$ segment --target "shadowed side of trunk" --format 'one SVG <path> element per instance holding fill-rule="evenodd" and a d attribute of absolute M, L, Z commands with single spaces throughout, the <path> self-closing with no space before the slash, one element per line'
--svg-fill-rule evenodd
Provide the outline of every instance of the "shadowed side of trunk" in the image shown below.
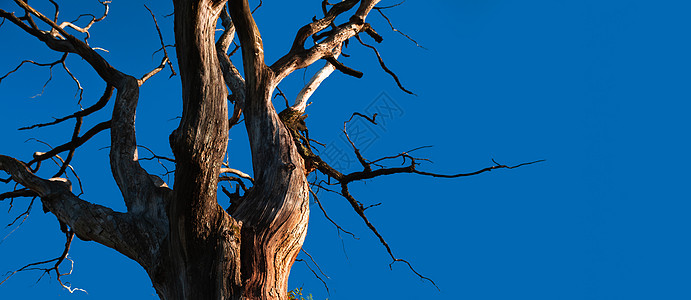
<path fill-rule="evenodd" d="M 179 127 L 170 136 L 171 147 L 176 158 L 174 193 L 168 212 L 170 228 L 170 235 L 164 243 L 162 256 L 164 268 L 156 271 L 152 279 L 159 294 L 163 299 L 240 299 L 239 248 L 239 226 L 217 203 L 218 176 L 228 140 L 227 109 L 227 93 L 220 69 L 214 44 L 216 21 L 224 4 L 195 0 L 175 0 L 175 28 L 176 48 L 181 78 L 183 111 Z"/>
<path fill-rule="evenodd" d="M 253 158 L 255 185 L 231 217 L 217 203 L 218 176 L 228 140 L 227 92 L 220 68 L 214 43 L 216 22 L 224 3 L 175 0 L 175 25 L 176 47 L 182 84 L 183 110 L 180 126 L 171 134 L 170 141 L 177 162 L 173 197 L 168 210 L 170 234 L 161 250 L 162 263 L 158 269 L 150 272 L 155 287 L 162 299 L 287 299 L 287 282 L 290 268 L 300 250 L 306 234 L 309 213 L 308 204 L 308 190 L 303 161 L 293 144 L 293 138 L 280 120 L 271 103 L 271 96 L 274 86 L 272 73 L 266 66 L 245 68 L 253 75 L 247 75 L 245 117 Z"/>

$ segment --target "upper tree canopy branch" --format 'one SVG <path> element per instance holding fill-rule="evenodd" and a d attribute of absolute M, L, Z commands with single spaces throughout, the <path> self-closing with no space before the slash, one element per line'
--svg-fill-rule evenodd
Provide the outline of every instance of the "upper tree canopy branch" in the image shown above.
<path fill-rule="evenodd" d="M 323 67 L 317 72 L 313 75 L 309 81 L 301 90 L 298 94 L 296 98 L 295 104 L 291 107 L 292 109 L 300 112 L 304 112 L 307 106 L 307 102 L 311 96 L 326 78 L 327 78 L 332 74 L 335 69 L 334 65 L 327 61 Z M 341 52 L 342 45 L 337 46 L 332 53 L 333 58 L 337 59 Z"/>
<path fill-rule="evenodd" d="M 245 103 L 245 81 L 237 68 L 235 67 L 227 53 L 229 47 L 233 40 L 235 33 L 235 27 L 227 10 L 223 9 L 220 16 L 224 30 L 216 43 L 216 50 L 224 80 L 226 84 L 233 94 L 230 97 L 231 101 L 234 102 L 234 108 L 229 119 L 229 128 L 238 123 Z"/>
<path fill-rule="evenodd" d="M 75 49 L 71 43 L 63 39 L 56 39 L 48 32 L 40 30 L 34 26 L 30 26 L 23 22 L 21 18 L 14 15 L 14 13 L 11 13 L 4 10 L 0 9 L 0 17 L 10 20 L 13 23 L 26 32 L 34 36 L 46 44 L 50 49 L 61 52 L 68 52 L 75 53 Z"/>
<path fill-rule="evenodd" d="M 93 105 L 83 110 L 81 110 L 70 115 L 60 118 L 58 118 L 51 122 L 35 124 L 30 126 L 19 128 L 19 130 L 25 130 L 57 124 L 70 119 L 73 118 L 88 116 L 88 115 L 101 109 L 105 106 L 111 97 L 114 90 L 114 87 L 111 85 L 107 85 L 106 89 L 100 99 Z"/>
<path fill-rule="evenodd" d="M 270 67 L 276 75 L 276 80 L 280 81 L 295 70 L 306 67 L 318 60 L 332 56 L 333 49 L 362 30 L 365 25 L 365 19 L 367 15 L 379 0 L 362 0 L 355 14 L 351 17 L 349 21 L 333 29 L 326 39 L 307 49 L 303 48 L 304 43 L 303 38 L 306 32 L 313 34 L 318 32 L 328 27 L 332 22 L 314 22 L 300 30 L 297 36 L 290 51 L 276 62 Z M 339 4 L 344 3 L 343 8 L 347 7 L 346 4 L 351 5 L 348 9 L 354 5 L 353 1 L 344 1 L 331 8 L 330 12 L 335 10 Z M 329 19 L 329 12 L 325 18 Z"/>
<path fill-rule="evenodd" d="M 264 60 L 264 50 L 261 35 L 252 15 L 250 7 L 247 0 L 229 0 L 228 5 L 233 24 L 237 27 L 236 31 L 240 41 L 243 61 L 243 66 L 245 70 L 245 80 L 247 80 L 249 86 L 254 86 L 257 81 L 260 74 L 265 72 L 266 66 Z"/>
<path fill-rule="evenodd" d="M 170 67 L 171 73 L 170 77 L 175 76 L 176 74 L 171 61 L 167 52 L 165 44 L 163 41 L 163 37 L 156 19 L 154 14 L 145 4 L 144 7 L 148 10 L 151 15 L 155 25 L 164 54 L 164 63 L 166 60 L 169 67 Z"/>
<path fill-rule="evenodd" d="M 119 81 L 125 76 L 121 72 L 112 67 L 106 60 L 97 53 L 86 43 L 69 34 L 56 23 L 21 0 L 14 0 L 18 5 L 50 26 L 53 29 L 49 32 L 39 30 L 29 27 L 11 13 L 0 10 L 0 16 L 7 18 L 29 33 L 37 37 L 52 49 L 58 51 L 75 53 L 79 55 L 92 66 L 99 76 L 109 83 L 119 87 Z M 60 33 L 57 37 L 53 32 Z"/>
<path fill-rule="evenodd" d="M 109 8 L 108 4 L 112 1 L 104 1 L 98 0 L 104 7 L 104 12 L 102 16 L 98 18 L 91 14 L 85 14 L 81 15 L 75 20 L 71 22 L 63 22 L 58 26 L 61 28 L 69 27 L 79 32 L 87 34 L 84 40 L 88 45 L 88 38 L 90 37 L 90 33 L 88 31 L 92 25 L 103 20 L 108 16 Z M 77 22 L 81 17 L 88 16 L 92 18 L 87 25 L 83 27 L 79 27 L 73 23 Z M 55 7 L 55 15 L 52 22 L 57 22 L 57 18 L 59 13 L 59 5 L 51 0 Z"/>
<path fill-rule="evenodd" d="M 136 207 L 141 208 L 143 203 L 147 200 L 145 195 L 151 196 L 150 192 L 154 190 L 157 185 L 153 183 L 150 175 L 143 170 L 138 162 L 134 125 L 137 103 L 139 95 L 139 81 L 133 77 L 122 73 L 113 67 L 101 56 L 97 53 L 85 42 L 80 40 L 68 33 L 58 24 L 21 0 L 15 0 L 16 4 L 23 8 L 28 14 L 33 15 L 51 27 L 51 31 L 42 31 L 32 25 L 28 25 L 12 13 L 0 9 L 0 16 L 8 19 L 25 31 L 41 40 L 51 49 L 62 52 L 76 53 L 86 61 L 98 73 L 100 77 L 117 90 L 112 122 L 104 122 L 98 125 L 88 132 L 81 139 L 74 139 L 61 147 L 57 147 L 45 154 L 37 157 L 31 162 L 51 157 L 55 154 L 78 146 L 97 132 L 110 127 L 111 131 L 111 167 L 115 179 L 123 194 L 128 208 Z M 103 97 L 110 96 L 108 90 Z M 133 203 L 137 201 L 139 205 Z"/>
<path fill-rule="evenodd" d="M 386 66 L 379 52 L 375 47 L 365 43 L 359 36 L 360 35 L 355 35 L 356 39 L 364 46 L 373 50 L 377 58 L 382 69 L 386 72 L 391 75 L 400 89 L 405 92 L 412 95 L 416 95 L 414 93 L 404 88 L 399 79 L 397 75 Z M 372 35 L 371 32 L 370 35 Z"/>
<path fill-rule="evenodd" d="M 331 9 L 326 12 L 324 17 L 306 25 L 299 29 L 294 40 L 289 53 L 295 53 L 305 49 L 304 46 L 305 41 L 311 36 L 325 29 L 333 24 L 333 22 L 337 16 L 349 10 L 357 4 L 358 0 L 347 0 L 333 5 Z M 324 10 L 325 8 L 324 4 L 328 2 L 323 0 L 322 5 Z"/>
<path fill-rule="evenodd" d="M 344 174 L 332 167 L 318 156 L 314 154 L 308 146 L 301 143 L 299 135 L 294 133 L 299 129 L 287 121 L 287 126 L 292 130 L 296 146 L 299 152 L 305 160 L 307 165 L 311 165 L 325 175 L 336 180 L 336 184 L 330 182 L 326 184 L 342 186 L 340 192 L 327 189 L 344 197 L 368 227 L 379 239 L 394 262 L 402 262 L 408 265 L 413 272 L 421 278 L 429 281 L 437 287 L 433 281 L 417 272 L 408 261 L 395 257 L 390 247 L 383 237 L 365 215 L 365 210 L 369 207 L 365 207 L 350 194 L 348 186 L 351 182 L 370 179 L 381 176 L 404 173 L 411 173 L 426 176 L 445 178 L 453 178 L 476 175 L 496 169 L 511 169 L 544 161 L 542 160 L 518 164 L 512 166 L 500 164 L 493 160 L 494 165 L 473 172 L 453 174 L 441 174 L 423 171 L 416 169 L 420 162 L 428 159 L 412 157 L 409 153 L 427 147 L 419 147 L 406 152 L 373 160 L 365 159 L 355 144 L 350 138 L 346 130 L 346 124 L 356 116 L 362 117 L 372 123 L 376 124 L 376 114 L 371 117 L 355 112 L 348 121 L 344 122 L 344 134 L 350 143 L 357 158 L 363 168 L 362 170 Z M 403 167 L 387 167 L 382 165 L 383 161 L 391 160 L 398 158 L 403 158 Z M 323 188 L 320 184 L 316 186 Z"/>

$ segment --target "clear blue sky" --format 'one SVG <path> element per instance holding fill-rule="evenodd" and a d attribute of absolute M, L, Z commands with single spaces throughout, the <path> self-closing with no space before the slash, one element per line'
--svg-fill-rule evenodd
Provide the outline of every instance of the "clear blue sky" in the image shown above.
<path fill-rule="evenodd" d="M 339 195 L 320 194 L 330 216 L 359 237 L 359 241 L 337 232 L 313 204 L 306 248 L 329 276 L 330 296 L 301 261 L 294 264 L 290 288 L 302 286 L 317 299 L 659 299 L 690 299 L 691 263 L 689 178 L 691 74 L 691 1 L 493 1 L 489 0 L 411 1 L 386 12 L 397 27 L 427 48 L 422 50 L 392 30 L 375 11 L 368 20 L 385 39 L 379 47 L 385 62 L 417 96 L 405 95 L 379 67 L 372 52 L 352 41 L 343 63 L 366 74 L 359 80 L 335 72 L 313 96 L 307 120 L 312 138 L 340 148 L 342 123 L 353 111 L 369 111 L 384 99 L 398 107 L 381 127 L 372 128 L 364 156 L 375 158 L 426 145 L 435 146 L 417 154 L 433 160 L 422 169 L 443 173 L 471 171 L 490 165 L 492 158 L 507 165 L 544 158 L 548 162 L 512 170 L 500 170 L 469 178 L 442 180 L 405 175 L 381 178 L 353 185 L 352 193 L 365 204 L 383 203 L 367 211 L 398 257 L 408 259 L 421 273 L 435 280 L 441 291 L 416 277 L 401 263 L 389 270 L 386 252 Z M 0 83 L 0 152 L 29 161 L 32 151 L 47 151 L 44 145 L 25 140 L 33 136 L 57 146 L 69 138 L 69 125 L 20 133 L 16 128 L 68 114 L 76 109 L 75 86 L 58 66 L 42 96 L 35 98 L 50 72 L 30 65 Z M 76 241 L 69 256 L 76 262 L 68 282 L 89 292 L 70 295 L 49 277 L 35 284 L 40 272 L 18 274 L 0 287 L 0 298 L 89 299 L 157 299 L 147 276 L 139 266 L 108 248 L 90 242 Z M 92 28 L 91 44 L 111 51 L 103 55 L 120 70 L 138 77 L 160 63 L 160 55 L 151 57 L 159 42 L 150 17 L 140 1 L 114 0 L 108 19 Z M 167 138 L 180 111 L 179 79 L 164 71 L 142 87 L 137 123 L 138 142 L 164 155 L 169 154 Z M 24 224 L 0 243 L 0 273 L 59 255 L 64 239 L 53 216 L 43 214 L 38 204 Z M 296 30 L 320 12 L 320 2 L 265 1 L 255 15 L 264 40 L 268 63 L 286 53 Z M 106 132 L 79 149 L 74 164 L 85 184 L 83 199 L 120 209 L 124 208 L 110 174 L 105 147 L 109 140 Z M 0 29 L 0 72 L 7 72 L 24 58 L 45 62 L 59 57 L 6 21 Z M 94 104 L 105 86 L 76 56 L 67 61 L 85 89 L 84 105 Z M 230 158 L 232 166 L 249 171 L 247 143 L 241 129 L 231 131 Z M 158 17 L 167 43 L 172 43 L 172 19 L 161 17 L 172 12 L 172 4 L 164 1 L 147 1 Z M 0 203 L 0 225 L 4 226 L 22 212 L 27 202 L 21 199 L 8 214 L 8 202 Z M 95 0 L 81 9 L 65 3 L 60 16 L 69 21 L 81 13 L 101 11 Z M 293 100 L 304 79 L 300 70 L 279 86 Z M 109 111 L 95 115 L 86 125 L 109 119 Z M 154 162 L 145 165 L 152 174 L 165 172 Z M 2 0 L 3 10 L 16 10 L 9 0 Z M 0 232 L 3 238 L 14 229 L 5 227 Z M 47 10 L 50 6 L 36 0 L 34 4 Z M 316 66 L 303 75 L 308 79 Z M 282 99 L 274 104 L 282 110 Z"/>

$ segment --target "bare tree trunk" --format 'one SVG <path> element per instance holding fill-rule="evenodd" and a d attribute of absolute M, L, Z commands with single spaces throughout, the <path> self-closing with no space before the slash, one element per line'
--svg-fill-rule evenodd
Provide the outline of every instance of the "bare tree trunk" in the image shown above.
<path fill-rule="evenodd" d="M 364 32 L 379 42 L 381 38 L 364 19 L 372 11 L 379 0 L 345 0 L 332 5 L 324 15 L 299 29 L 289 51 L 269 67 L 265 64 L 263 43 L 247 0 L 229 0 L 225 12 L 226 0 L 174 0 L 175 43 L 182 86 L 182 114 L 179 126 L 169 137 L 176 164 L 174 188 L 170 189 L 157 177 L 150 175 L 139 165 L 135 132 L 135 118 L 140 86 L 149 78 L 164 68 L 169 59 L 166 53 L 161 65 L 138 79 L 115 69 L 85 41 L 67 33 L 66 28 L 77 28 L 88 36 L 88 28 L 58 25 L 58 4 L 53 19 L 33 9 L 25 0 L 14 0 L 27 16 L 19 17 L 13 13 L 0 9 L 0 15 L 56 51 L 64 53 L 62 59 L 48 65 L 60 64 L 68 54 L 78 55 L 90 64 L 107 85 L 100 103 L 70 116 L 32 127 L 53 125 L 72 118 L 77 120 L 71 141 L 45 153 L 39 152 L 26 164 L 12 157 L 0 155 L 0 169 L 10 174 L 11 179 L 25 188 L 0 195 L 0 201 L 4 197 L 40 197 L 44 207 L 58 218 L 68 238 L 66 249 L 60 260 L 65 259 L 72 236 L 106 245 L 138 262 L 147 271 L 160 298 L 170 300 L 195 299 L 287 299 L 287 283 L 291 267 L 305 240 L 309 216 L 309 188 L 306 173 L 316 170 L 333 179 L 341 188 L 341 194 L 380 241 L 393 261 L 406 263 L 420 278 L 430 280 L 413 269 L 407 261 L 394 256 L 390 247 L 365 215 L 365 207 L 350 194 L 347 184 L 382 176 L 407 173 L 444 178 L 466 177 L 502 168 L 511 169 L 539 161 L 510 166 L 498 164 L 473 172 L 447 175 L 418 170 L 416 159 L 407 152 L 371 161 L 364 158 L 351 140 L 354 152 L 363 170 L 346 174 L 334 169 L 311 151 L 304 122 L 297 126 L 295 120 L 303 121 L 307 98 L 334 69 L 353 76 L 363 75 L 336 60 L 344 43 L 352 37 L 374 50 L 383 69 L 390 73 L 404 91 L 394 74 L 385 67 L 376 49 L 363 43 L 357 34 Z M 76 148 L 97 133 L 109 128 L 111 132 L 110 160 L 113 175 L 128 210 L 123 213 L 83 200 L 72 193 L 70 181 L 61 178 Z M 243 113 L 251 149 L 254 177 L 252 186 L 225 211 L 217 202 L 219 177 L 229 138 L 229 127 L 235 124 Z M 306 67 L 323 58 L 327 63 L 303 90 L 283 121 L 272 105 L 272 94 L 279 82 L 294 71 Z M 103 107 L 117 89 L 112 119 L 101 123 L 79 136 L 83 117 Z M 70 151 L 59 172 L 48 180 L 36 176 L 41 161 L 54 158 L 63 151 Z M 236 31 L 241 44 L 244 78 L 230 60 L 227 51 Z M 381 162 L 403 157 L 406 166 L 384 167 Z M 335 25 L 335 18 L 357 6 L 346 23 Z M 227 87 L 232 90 L 234 109 L 229 119 Z M 216 26 L 220 16 L 225 30 L 215 43 Z M 51 27 L 50 31 L 38 30 L 33 17 Z M 315 45 L 305 47 L 306 39 L 321 35 Z M 353 113 L 373 123 L 375 116 Z M 104 19 L 108 11 L 106 0 L 104 15 L 90 24 Z M 61 280 L 57 262 L 53 269 Z M 173 101 L 160 99 L 164 106 Z"/>
<path fill-rule="evenodd" d="M 246 124 L 249 133 L 254 167 L 255 185 L 241 203 L 234 203 L 237 207 L 232 217 L 218 205 L 216 195 L 219 173 L 228 140 L 227 92 L 220 68 L 214 43 L 216 21 L 225 3 L 175 0 L 175 28 L 177 51 L 183 95 L 183 112 L 180 126 L 171 135 L 171 145 L 177 161 L 174 191 L 168 210 L 170 232 L 160 256 L 163 261 L 159 268 L 150 272 L 155 287 L 162 299 L 286 299 L 287 282 L 291 267 L 305 238 L 308 218 L 308 190 L 303 161 L 293 144 L 293 140 L 271 104 L 271 96 L 273 89 L 272 74 L 268 67 L 257 70 L 255 80 L 248 80 L 245 112 Z"/>

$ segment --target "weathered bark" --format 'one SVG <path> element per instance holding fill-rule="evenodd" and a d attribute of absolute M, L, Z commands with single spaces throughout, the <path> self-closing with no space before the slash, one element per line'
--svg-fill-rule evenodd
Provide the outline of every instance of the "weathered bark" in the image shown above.
<path fill-rule="evenodd" d="M 418 170 L 420 158 L 411 156 L 410 151 L 374 160 L 366 160 L 348 135 L 344 123 L 344 133 L 363 169 L 344 174 L 330 166 L 311 150 L 304 113 L 309 96 L 335 70 L 358 77 L 363 75 L 337 60 L 342 46 L 353 36 L 363 45 L 374 50 L 382 69 L 393 76 L 401 90 L 405 91 L 395 74 L 385 66 L 377 49 L 363 42 L 357 34 L 364 31 L 377 42 L 383 40 L 365 20 L 370 11 L 377 8 L 378 0 L 346 0 L 335 3 L 323 2 L 324 15 L 299 29 L 289 51 L 270 66 L 265 64 L 263 42 L 247 0 L 174 0 L 175 44 L 182 87 L 182 114 L 179 126 L 169 137 L 176 164 L 173 190 L 159 178 L 151 175 L 139 164 L 135 131 L 135 119 L 140 86 L 170 62 L 159 30 L 164 57 L 160 65 L 138 79 L 114 68 L 88 44 L 89 27 L 107 16 L 109 1 L 103 1 L 106 10 L 101 18 L 94 18 L 83 28 L 69 22 L 58 23 L 58 3 L 50 1 L 56 8 L 52 19 L 33 9 L 26 0 L 13 0 L 23 11 L 23 16 L 0 9 L 0 15 L 63 56 L 60 60 L 46 65 L 25 60 L 6 77 L 27 62 L 42 66 L 64 65 L 67 55 L 77 55 L 90 65 L 107 85 L 102 97 L 95 105 L 66 117 L 26 128 L 54 125 L 75 117 L 76 124 L 70 141 L 44 153 L 38 151 L 27 165 L 12 157 L 0 155 L 0 169 L 12 175 L 3 182 L 13 181 L 25 187 L 0 195 L 0 199 L 16 197 L 40 197 L 44 208 L 56 216 L 68 238 L 62 255 L 52 269 L 60 282 L 59 264 L 67 255 L 73 236 L 103 244 L 138 262 L 148 273 L 160 298 L 170 300 L 195 299 L 235 299 L 286 300 L 289 273 L 305 239 L 309 216 L 309 186 L 305 176 L 316 169 L 342 187 L 340 193 L 378 239 L 393 261 L 405 263 L 420 278 L 434 282 L 414 270 L 408 261 L 398 258 L 365 214 L 366 209 L 349 191 L 348 184 L 381 176 L 406 173 L 443 178 L 465 177 L 500 169 L 510 169 L 539 162 L 535 161 L 511 166 L 498 164 L 468 173 L 440 174 Z M 111 132 L 110 163 L 113 176 L 128 211 L 119 212 L 81 199 L 72 193 L 70 182 L 63 178 L 42 179 L 35 175 L 42 160 L 59 159 L 58 153 L 70 151 L 55 177 L 63 175 L 77 147 L 105 128 Z M 328 62 L 298 94 L 295 104 L 279 115 L 272 104 L 272 92 L 286 76 L 321 59 Z M 222 165 L 229 139 L 229 128 L 237 124 L 243 114 L 251 149 L 254 177 Z M 225 211 L 217 202 L 220 172 L 231 172 L 254 183 L 242 196 L 231 194 L 231 207 Z M 103 108 L 112 95 L 117 90 L 111 120 L 104 121 L 79 136 L 83 118 Z M 241 44 L 244 78 L 233 64 L 227 52 L 236 32 Z M 355 12 L 342 24 L 335 24 L 336 17 L 354 8 Z M 216 26 L 219 16 L 226 31 L 215 41 Z M 386 167 L 384 162 L 403 158 L 404 166 Z M 375 124 L 376 113 L 371 117 L 356 112 L 352 113 Z M 67 28 L 87 35 L 83 40 L 68 33 Z M 235 105 L 232 114 L 228 113 L 228 99 Z M 316 43 L 306 48 L 305 43 L 311 36 Z M 163 99 L 163 105 L 168 105 L 170 99 Z M 348 233 L 334 222 L 339 230 Z"/>
<path fill-rule="evenodd" d="M 183 112 L 180 126 L 171 135 L 171 145 L 177 161 L 174 191 L 168 211 L 170 234 L 164 243 L 161 259 L 165 261 L 153 274 L 152 280 L 162 299 L 285 299 L 290 268 L 300 249 L 306 233 L 308 214 L 308 191 L 302 159 L 296 151 L 292 138 L 281 122 L 270 101 L 274 85 L 271 72 L 262 62 L 246 69 L 247 86 L 244 112 L 253 155 L 255 185 L 235 211 L 232 217 L 218 205 L 216 198 L 219 174 L 228 139 L 228 122 L 227 93 L 214 42 L 215 25 L 224 3 L 175 0 L 175 28 L 177 51 L 183 94 Z M 231 12 L 237 9 L 241 14 L 247 12 L 246 2 L 231 3 Z M 233 19 L 241 24 L 241 16 Z"/>
<path fill-rule="evenodd" d="M 243 286 L 244 296 L 250 299 L 286 299 L 287 283 L 290 269 L 303 243 L 306 233 L 309 213 L 308 204 L 308 188 L 303 160 L 296 149 L 291 135 L 279 118 L 271 102 L 272 91 L 277 83 L 271 70 L 264 64 L 263 47 L 261 36 L 253 19 L 247 1 L 230 0 L 229 7 L 232 18 L 238 29 L 238 36 L 241 41 L 246 83 L 246 95 L 244 112 L 247 131 L 250 139 L 255 185 L 235 212 L 234 217 L 243 222 L 241 252 Z"/>
<path fill-rule="evenodd" d="M 246 0 L 228 0 L 228 15 L 224 10 L 226 0 L 174 0 L 175 41 L 182 89 L 182 114 L 179 126 L 170 136 L 170 145 L 175 156 L 176 168 L 173 189 L 168 188 L 159 177 L 150 175 L 139 165 L 135 132 L 135 118 L 140 85 L 163 68 L 167 58 L 155 69 L 138 80 L 115 69 L 85 42 L 69 34 L 57 23 L 57 12 L 53 21 L 29 6 L 25 1 L 14 0 L 20 7 L 50 26 L 50 31 L 39 30 L 31 18 L 23 19 L 0 9 L 0 15 L 43 42 L 53 50 L 78 55 L 91 65 L 108 86 L 104 102 L 110 97 L 113 88 L 117 90 L 111 122 L 103 122 L 111 129 L 110 161 L 113 176 L 123 196 L 128 212 L 119 213 L 83 200 L 71 193 L 71 187 L 62 180 L 46 180 L 39 178 L 23 163 L 13 158 L 0 155 L 0 169 L 12 174 L 12 179 L 40 197 L 45 207 L 82 239 L 95 241 L 112 248 L 137 261 L 148 273 L 160 299 L 287 299 L 287 283 L 291 267 L 305 240 L 309 215 L 309 190 L 303 153 L 298 151 L 294 129 L 287 128 L 272 105 L 273 90 L 285 76 L 322 58 L 335 60 L 342 43 L 363 29 L 365 17 L 377 1 L 347 1 L 335 5 L 324 18 L 307 25 L 300 30 L 290 51 L 270 68 L 265 64 L 262 40 Z M 228 142 L 228 130 L 243 112 L 252 154 L 254 185 L 232 208 L 232 216 L 218 204 L 217 195 L 219 177 Z M 354 7 L 359 2 L 360 6 L 348 22 L 337 28 L 320 44 L 305 50 L 304 42 L 310 36 L 329 27 L 338 15 Z M 244 80 L 226 54 L 235 28 L 242 48 Z M 227 31 L 215 42 L 216 23 L 221 14 Z M 233 92 L 235 109 L 229 120 L 227 87 Z M 303 112 L 309 93 L 303 93 L 298 111 Z M 312 90 L 329 74 L 325 74 L 310 85 Z M 74 142 L 63 147 L 73 150 L 80 143 Z M 41 161 L 58 154 L 41 154 Z"/>
<path fill-rule="evenodd" d="M 165 267 L 155 272 L 152 281 L 162 299 L 240 299 L 239 246 L 239 225 L 219 206 L 216 196 L 219 172 L 228 141 L 227 94 L 216 54 L 214 42 L 215 23 L 224 4 L 207 1 L 174 1 L 176 48 L 182 84 L 182 97 L 183 111 L 180 125 L 170 136 L 171 147 L 176 158 L 176 169 L 172 200 L 168 208 L 169 236 L 163 243 L 161 259 L 165 261 Z"/>

